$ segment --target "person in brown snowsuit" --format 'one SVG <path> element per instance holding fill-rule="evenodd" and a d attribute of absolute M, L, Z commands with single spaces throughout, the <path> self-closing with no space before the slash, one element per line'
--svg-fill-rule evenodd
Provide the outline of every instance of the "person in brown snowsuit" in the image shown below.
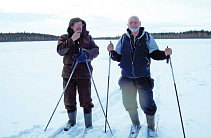
<path fill-rule="evenodd" d="M 78 62 L 73 74 L 64 94 L 64 104 L 68 114 L 69 119 L 66 126 L 64 128 L 65 131 L 67 131 L 76 124 L 77 105 L 76 100 L 76 91 L 78 91 L 79 96 L 80 106 L 83 107 L 84 113 L 85 125 L 86 129 L 92 129 L 92 109 L 95 105 L 92 103 L 91 92 L 91 77 L 87 65 L 85 61 L 87 60 L 91 72 L 94 70 L 90 62 L 99 55 L 99 47 L 95 43 L 88 31 L 86 29 L 86 22 L 78 17 L 70 19 L 69 25 L 67 30 L 67 34 L 61 36 L 58 41 L 57 47 L 57 51 L 59 55 L 63 56 L 63 64 L 64 64 L 62 73 L 63 81 L 63 87 L 64 89 L 72 72 L 75 64 Z"/>

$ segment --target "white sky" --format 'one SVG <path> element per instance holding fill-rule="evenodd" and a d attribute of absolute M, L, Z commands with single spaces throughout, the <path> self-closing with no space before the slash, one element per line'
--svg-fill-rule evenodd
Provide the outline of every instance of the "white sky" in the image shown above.
<path fill-rule="evenodd" d="M 70 19 L 74 17 L 79 17 L 85 20 L 87 24 L 87 29 L 93 37 L 108 36 L 115 36 L 123 34 L 127 27 L 127 20 L 132 15 L 138 16 L 146 30 L 151 33 L 156 32 L 176 32 L 194 30 L 202 30 L 202 29 L 211 31 L 211 21 L 210 17 L 211 9 L 211 0 L 137 0 L 97 0 L 56 0 L 58 1 L 50 0 L 32 0 L 34 1 L 26 0 L 0 0 L 0 32 L 4 33 L 13 32 L 11 33 L 20 32 L 30 32 L 51 34 L 56 35 L 60 35 L 65 33 Z"/>

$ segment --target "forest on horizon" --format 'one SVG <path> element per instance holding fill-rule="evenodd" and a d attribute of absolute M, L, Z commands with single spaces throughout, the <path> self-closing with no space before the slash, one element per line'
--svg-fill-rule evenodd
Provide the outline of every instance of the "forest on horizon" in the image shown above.
<path fill-rule="evenodd" d="M 0 33 L 0 42 L 13 42 L 30 41 L 57 41 L 59 38 L 59 36 L 47 34 L 34 33 L 30 33 L 22 32 L 20 33 Z M 148 32 L 155 38 L 153 39 L 210 39 L 211 37 L 211 31 L 207 31 L 201 30 L 200 31 L 194 30 L 190 30 L 192 31 L 180 32 L 179 33 L 173 32 L 166 32 L 156 33 L 152 33 Z M 115 39 L 119 39 L 120 37 L 121 36 L 117 36 L 115 37 L 95 37 L 92 39 L 96 40 L 100 40 Z"/>

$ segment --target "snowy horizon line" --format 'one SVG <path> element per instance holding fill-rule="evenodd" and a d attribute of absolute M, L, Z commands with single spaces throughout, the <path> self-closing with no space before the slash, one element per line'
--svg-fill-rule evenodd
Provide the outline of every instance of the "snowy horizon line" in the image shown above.
<path fill-rule="evenodd" d="M 175 31 L 171 31 L 165 32 L 167 31 L 157 32 L 151 32 L 151 34 L 167 33 L 179 33 L 192 32 L 190 31 L 197 32 L 211 32 L 211 31 L 203 29 L 199 30 L 195 30 L 181 31 L 177 32 Z M 59 36 L 61 35 L 56 35 L 48 33 L 44 33 L 32 32 L 25 32 L 27 31 L 19 32 L 10 32 L 9 30 L 9 33 L 3 32 L 0 33 L 1 34 L 13 34 L 24 33 L 35 34 L 48 35 Z M 97 37 L 95 38 L 108 37 L 116 37 L 121 36 L 119 34 L 115 36 L 103 36 Z"/>

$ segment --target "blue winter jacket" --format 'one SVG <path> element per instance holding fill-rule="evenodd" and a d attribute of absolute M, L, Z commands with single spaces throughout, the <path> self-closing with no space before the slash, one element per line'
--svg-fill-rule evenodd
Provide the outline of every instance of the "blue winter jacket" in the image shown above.
<path fill-rule="evenodd" d="M 149 33 L 145 32 L 143 27 L 140 27 L 140 31 L 138 37 L 136 38 L 133 37 L 128 29 L 127 33 L 123 34 L 121 38 L 119 40 L 116 47 L 115 52 L 116 53 L 121 57 L 119 60 L 120 64 L 119 65 L 122 70 L 121 69 L 121 74 L 124 76 L 131 78 L 148 77 L 150 76 L 150 53 L 152 53 L 156 50 L 160 57 L 156 60 L 161 60 L 166 59 L 166 57 L 164 53 L 164 51 L 159 51 L 159 49 L 154 39 Z M 118 59 L 115 59 L 115 55 L 114 52 L 110 52 L 114 54 L 112 54 L 112 59 L 118 61 Z"/>

